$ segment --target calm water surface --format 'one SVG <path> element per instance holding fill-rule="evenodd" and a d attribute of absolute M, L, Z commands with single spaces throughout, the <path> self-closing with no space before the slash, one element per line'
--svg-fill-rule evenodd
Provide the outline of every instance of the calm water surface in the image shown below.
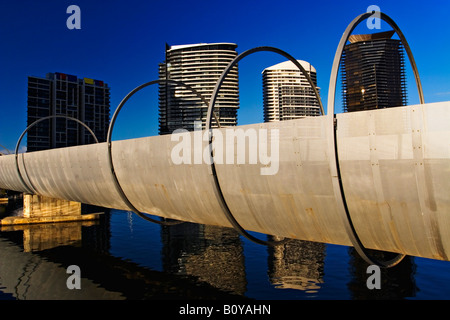
<path fill-rule="evenodd" d="M 130 212 L 112 210 L 105 213 L 99 222 L 64 223 L 6 228 L 0 228 L 0 300 L 73 299 L 215 299 L 245 298 L 271 300 L 378 299 L 450 299 L 450 263 L 413 257 L 408 257 L 393 269 L 381 270 L 381 290 L 369 290 L 366 285 L 367 275 L 367 264 L 349 247 L 293 240 L 282 246 L 270 248 L 255 244 L 240 236 L 232 229 L 188 223 L 169 227 L 163 227 L 144 220 Z M 78 265 L 81 271 L 81 290 L 68 290 L 66 283 L 70 275 L 66 272 L 68 265 Z"/>

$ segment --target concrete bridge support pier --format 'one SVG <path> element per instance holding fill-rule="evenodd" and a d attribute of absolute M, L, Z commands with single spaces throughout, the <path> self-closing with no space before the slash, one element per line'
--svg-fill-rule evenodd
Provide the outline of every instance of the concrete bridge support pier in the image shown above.
<path fill-rule="evenodd" d="M 100 213 L 86 214 L 81 214 L 81 203 L 77 202 L 59 199 L 38 195 L 24 193 L 23 198 L 23 216 L 11 216 L 0 220 L 0 225 L 32 224 L 37 223 L 66 222 L 70 221 L 93 220 L 98 219 Z"/>

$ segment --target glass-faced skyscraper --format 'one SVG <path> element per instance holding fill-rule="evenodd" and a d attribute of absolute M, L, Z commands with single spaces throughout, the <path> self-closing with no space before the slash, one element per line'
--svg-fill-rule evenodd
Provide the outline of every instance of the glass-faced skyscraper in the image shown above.
<path fill-rule="evenodd" d="M 110 89 L 104 81 L 87 78 L 80 78 L 76 76 L 62 73 L 48 73 L 45 78 L 35 77 L 28 77 L 27 123 L 28 127 L 37 120 L 52 115 L 63 115 L 78 119 L 87 125 L 95 134 L 100 143 L 106 140 L 110 117 Z M 31 127 L 27 134 L 27 151 L 34 151 L 87 144 L 96 142 L 93 136 L 78 122 L 60 117 L 42 121 Z"/>
<path fill-rule="evenodd" d="M 227 66 L 237 55 L 236 49 L 238 45 L 231 43 L 201 43 L 186 45 L 166 46 L 165 53 L 165 61 L 159 65 L 159 80 L 168 79 L 181 82 L 191 87 L 200 94 L 208 102 L 220 76 Z M 159 86 L 159 134 L 170 134 L 176 129 L 194 130 L 194 125 L 201 120 L 203 129 L 206 121 L 208 105 L 203 103 L 193 91 L 181 85 L 161 82 Z M 223 83 L 215 104 L 215 112 L 219 119 L 221 126 L 233 126 L 237 124 L 237 110 L 239 106 L 238 68 L 236 65 L 228 74 Z M 211 125 L 215 126 L 214 119 Z"/>
<path fill-rule="evenodd" d="M 349 39 L 350 43 L 346 45 L 341 61 L 343 100 L 344 111 L 348 112 L 402 106 L 406 105 L 407 101 L 403 46 L 400 40 L 392 39 L 394 31 L 389 31 L 372 34 L 352 35 Z"/>
<path fill-rule="evenodd" d="M 320 106 L 316 96 L 307 79 L 301 72 L 294 63 L 290 61 L 286 61 L 264 69 L 262 73 L 263 83 L 264 122 L 291 120 L 308 116 L 316 116 L 320 115 Z M 305 61 L 299 60 L 298 61 L 308 74 L 318 90 L 316 69 L 309 63 Z"/>

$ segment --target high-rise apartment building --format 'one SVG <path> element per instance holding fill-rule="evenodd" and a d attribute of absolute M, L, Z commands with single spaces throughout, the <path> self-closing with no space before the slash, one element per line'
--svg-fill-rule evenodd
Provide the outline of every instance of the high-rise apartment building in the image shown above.
<path fill-rule="evenodd" d="M 394 31 L 388 31 L 373 34 L 353 35 L 349 38 L 350 43 L 346 46 L 341 61 L 342 79 L 343 101 L 344 111 L 348 112 L 400 106 L 406 105 L 407 101 L 403 46 L 400 40 L 392 39 Z"/>
<path fill-rule="evenodd" d="M 264 69 L 262 73 L 263 85 L 264 122 L 281 121 L 295 119 L 307 116 L 316 116 L 320 115 L 320 106 L 313 89 L 307 79 L 292 61 L 286 61 Z M 307 72 L 317 89 L 317 74 L 315 68 L 309 63 L 305 61 L 297 60 Z"/>
<path fill-rule="evenodd" d="M 28 108 L 27 122 L 29 126 L 37 120 L 52 115 L 62 115 L 75 118 L 86 124 L 95 134 L 99 141 L 106 141 L 110 117 L 110 89 L 107 84 L 102 81 L 88 78 L 79 78 L 75 76 L 62 73 L 48 73 L 45 78 L 35 77 L 28 77 Z M 90 132 L 77 122 L 66 118 L 52 118 L 48 120 L 42 121 L 31 127 L 27 134 L 27 151 L 34 151 L 93 143 L 95 141 Z"/>
<path fill-rule="evenodd" d="M 231 43 L 203 43 L 199 44 L 166 46 L 165 55 L 165 61 L 159 65 L 159 80 L 168 79 L 181 82 L 191 87 L 209 101 L 218 80 L 227 66 L 237 55 L 236 49 L 238 45 Z M 159 86 L 159 134 L 170 134 L 176 129 L 194 130 L 195 123 L 201 120 L 203 129 L 206 121 L 208 106 L 203 103 L 193 91 L 181 85 L 161 82 Z M 238 66 L 235 66 L 226 77 L 221 88 L 215 104 L 215 111 L 221 126 L 233 126 L 237 124 L 237 110 L 239 106 Z M 211 125 L 215 126 L 214 119 Z"/>

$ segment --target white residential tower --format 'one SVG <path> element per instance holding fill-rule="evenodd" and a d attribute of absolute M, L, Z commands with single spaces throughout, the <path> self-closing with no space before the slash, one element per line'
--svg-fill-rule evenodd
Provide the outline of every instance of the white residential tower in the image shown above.
<path fill-rule="evenodd" d="M 295 119 L 307 116 L 320 116 L 320 108 L 319 103 L 307 79 L 301 72 L 294 63 L 290 61 L 286 61 L 264 69 L 262 73 L 263 81 L 264 122 L 281 121 Z M 308 73 L 316 87 L 319 90 L 317 86 L 317 77 L 315 68 L 309 63 L 305 61 L 297 60 Z"/>

